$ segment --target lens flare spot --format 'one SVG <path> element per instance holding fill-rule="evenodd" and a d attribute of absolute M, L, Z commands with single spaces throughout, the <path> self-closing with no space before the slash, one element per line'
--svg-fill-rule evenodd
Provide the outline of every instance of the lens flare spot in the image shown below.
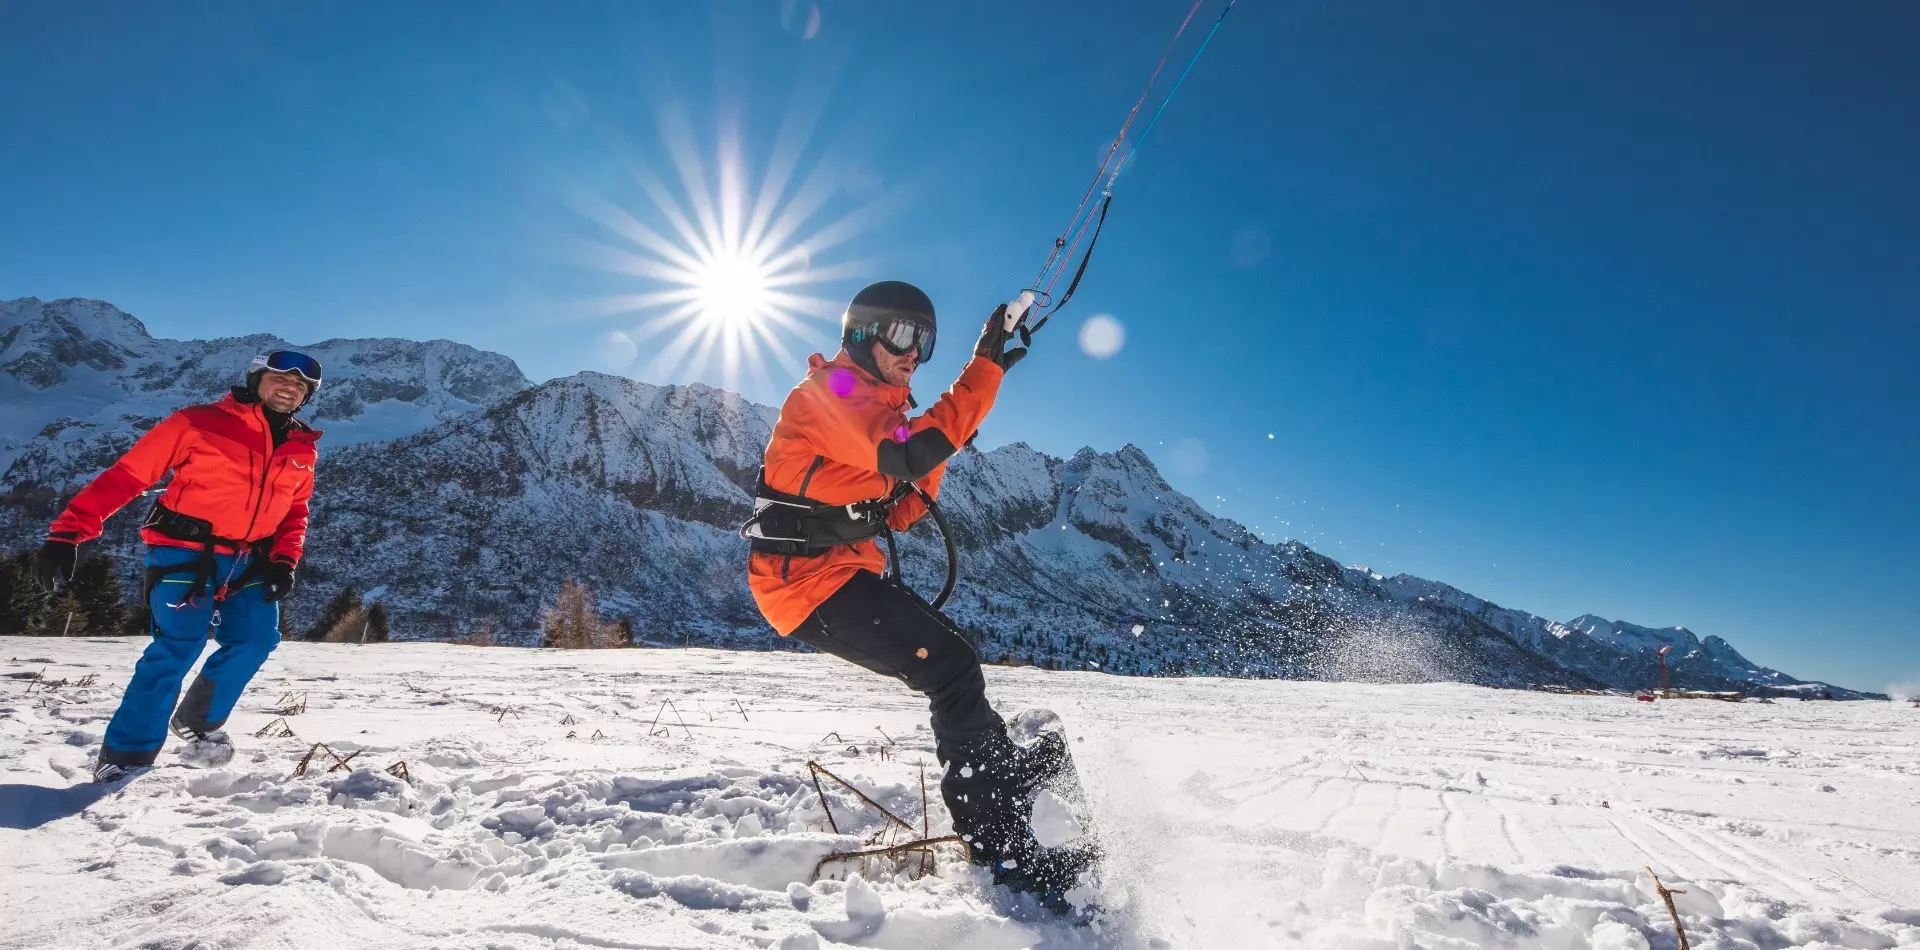
<path fill-rule="evenodd" d="M 843 367 L 837 367 L 829 375 L 829 388 L 837 396 L 844 398 L 850 395 L 855 387 L 855 376 L 851 371 Z"/>
<path fill-rule="evenodd" d="M 637 345 L 627 333 L 619 331 L 612 331 L 602 335 L 598 348 L 598 357 L 602 364 L 613 370 L 624 370 L 632 364 L 637 355 Z"/>
<path fill-rule="evenodd" d="M 1098 314 L 1087 319 L 1080 327 L 1078 338 L 1079 346 L 1085 354 L 1094 359 L 1105 360 L 1115 355 L 1124 347 L 1126 334 L 1124 326 L 1110 314 Z"/>

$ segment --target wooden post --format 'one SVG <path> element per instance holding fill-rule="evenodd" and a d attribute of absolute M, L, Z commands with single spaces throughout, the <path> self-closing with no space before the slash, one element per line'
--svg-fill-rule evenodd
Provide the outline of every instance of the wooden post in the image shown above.
<path fill-rule="evenodd" d="M 1661 647 L 1657 653 L 1660 667 L 1660 689 L 1663 694 L 1670 692 L 1668 663 L 1666 658 L 1672 646 L 1668 645 Z"/>

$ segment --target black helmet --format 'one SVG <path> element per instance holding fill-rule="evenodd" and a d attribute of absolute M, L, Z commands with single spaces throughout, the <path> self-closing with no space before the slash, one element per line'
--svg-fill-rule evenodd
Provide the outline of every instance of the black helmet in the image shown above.
<path fill-rule="evenodd" d="M 925 293 L 913 285 L 902 281 L 883 281 L 866 286 L 854 296 L 842 316 L 842 346 L 857 363 L 877 376 L 879 371 L 872 364 L 870 342 L 877 340 L 898 356 L 918 349 L 918 362 L 924 364 L 932 357 L 936 338 L 936 318 L 932 302 Z"/>

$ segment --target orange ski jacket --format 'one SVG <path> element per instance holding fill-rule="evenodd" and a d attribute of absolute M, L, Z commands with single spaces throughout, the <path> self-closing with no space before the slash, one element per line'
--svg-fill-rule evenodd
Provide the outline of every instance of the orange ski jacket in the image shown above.
<path fill-rule="evenodd" d="M 910 390 L 876 379 L 842 351 L 830 360 L 817 353 L 809 358 L 810 373 L 788 394 L 765 453 L 763 475 L 769 488 L 820 503 L 846 505 L 887 496 L 903 478 L 913 481 L 936 499 L 949 456 L 973 438 L 994 401 L 1004 372 L 995 362 L 978 356 L 970 360 L 953 386 L 924 414 L 908 418 Z M 858 571 L 885 572 L 885 559 L 876 540 L 870 539 L 810 557 L 753 552 L 749 560 L 749 586 L 762 613 L 780 635 L 787 636 Z M 911 493 L 892 506 L 887 521 L 894 530 L 904 530 L 926 514 L 926 504 Z"/>
<path fill-rule="evenodd" d="M 296 566 L 302 556 L 320 432 L 292 419 L 285 441 L 276 450 L 266 417 L 257 403 L 242 403 L 230 395 L 215 403 L 191 406 L 171 414 L 144 435 L 110 467 L 79 492 L 49 529 L 49 535 L 82 543 L 99 537 L 105 520 L 159 481 L 170 470 L 175 474 L 161 502 L 172 512 L 210 522 L 215 536 L 251 543 L 270 539 L 269 559 Z M 198 547 L 148 529 L 141 536 L 148 545 Z"/>

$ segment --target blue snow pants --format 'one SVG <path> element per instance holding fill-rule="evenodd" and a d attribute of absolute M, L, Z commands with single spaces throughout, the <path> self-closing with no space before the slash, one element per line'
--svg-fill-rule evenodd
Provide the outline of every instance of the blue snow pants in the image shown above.
<path fill-rule="evenodd" d="M 249 682 L 279 642 L 279 607 L 262 599 L 265 588 L 257 577 L 242 587 L 228 590 L 224 599 L 215 600 L 215 591 L 245 573 L 251 555 L 217 555 L 213 582 L 197 596 L 189 597 L 196 580 L 190 566 L 202 556 L 200 550 L 150 545 L 146 561 L 148 570 L 182 568 L 151 583 L 147 603 L 152 615 L 151 642 L 139 660 L 119 706 L 106 731 L 100 762 L 123 765 L 151 765 L 166 740 L 170 718 L 201 732 L 222 726 Z M 176 712 L 183 679 L 203 650 L 210 631 L 219 648 L 207 661 Z"/>

